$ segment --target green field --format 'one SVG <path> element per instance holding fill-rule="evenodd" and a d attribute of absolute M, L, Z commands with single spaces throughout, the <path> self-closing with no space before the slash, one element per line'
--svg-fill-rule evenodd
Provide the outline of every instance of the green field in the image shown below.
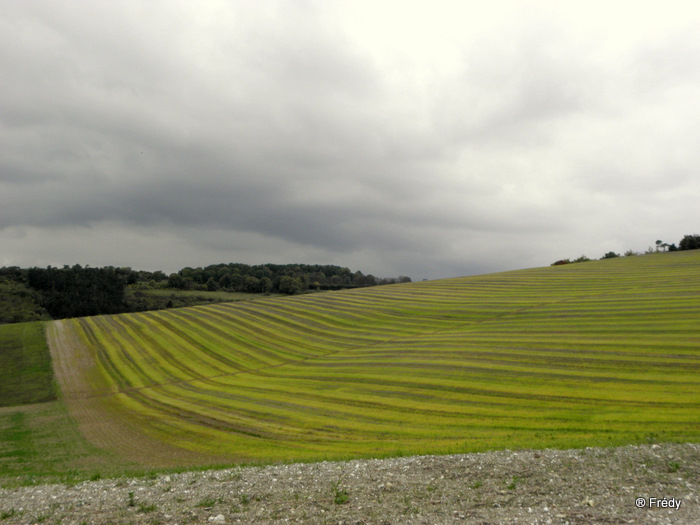
<path fill-rule="evenodd" d="M 700 441 L 700 251 L 630 257 L 477 276 L 254 301 L 59 321 L 78 334 L 89 347 L 103 376 L 95 391 L 110 398 L 150 436 L 193 451 L 224 455 L 240 461 L 286 461 L 402 454 L 465 452 L 504 448 L 580 447 L 656 441 Z"/>
<path fill-rule="evenodd" d="M 56 392 L 54 384 L 50 358 L 45 339 L 43 323 L 39 322 L 0 325 L 0 407 L 42 402 L 56 399 Z"/>

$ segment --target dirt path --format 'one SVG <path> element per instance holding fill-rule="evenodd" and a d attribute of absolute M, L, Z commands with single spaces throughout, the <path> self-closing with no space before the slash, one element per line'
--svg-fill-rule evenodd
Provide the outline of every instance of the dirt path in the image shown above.
<path fill-rule="evenodd" d="M 200 454 L 176 447 L 152 438 L 140 430 L 138 421 L 127 413 L 114 399 L 106 384 L 102 380 L 94 356 L 75 331 L 68 320 L 49 322 L 46 333 L 60 395 L 66 405 L 70 415 L 77 423 L 80 431 L 89 443 L 116 456 L 117 460 L 145 467 L 168 467 L 224 463 L 231 458 Z M 94 395 L 102 392 L 106 395 Z"/>

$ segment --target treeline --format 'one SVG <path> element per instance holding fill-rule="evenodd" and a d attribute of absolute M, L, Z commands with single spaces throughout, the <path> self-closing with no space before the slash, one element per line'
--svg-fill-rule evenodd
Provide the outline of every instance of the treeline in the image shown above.
<path fill-rule="evenodd" d="M 396 278 L 378 278 L 371 275 L 365 275 L 359 271 L 353 272 L 347 268 L 333 265 L 279 264 L 248 265 L 239 263 L 228 263 L 195 268 L 188 267 L 170 275 L 167 280 L 167 287 L 186 290 L 231 291 L 253 293 L 277 293 L 292 294 L 312 290 L 335 290 L 389 284 L 400 282 L 411 282 L 411 278 L 403 276 Z"/>
<path fill-rule="evenodd" d="M 168 276 L 162 271 L 137 271 L 130 268 L 72 266 L 22 269 L 18 267 L 0 267 L 0 323 L 7 323 L 138 311 L 172 305 L 172 300 L 159 307 L 156 302 L 144 300 L 144 292 L 151 290 L 240 292 L 259 294 L 295 294 L 309 291 L 336 290 L 412 281 L 409 277 L 379 278 L 343 267 L 331 265 L 279 264 L 250 265 L 232 263 L 213 265 L 202 268 L 185 268 Z"/>
<path fill-rule="evenodd" d="M 72 267 L 57 268 L 49 267 L 44 269 L 40 268 L 21 269 L 17 267 L 0 267 L 0 291 L 5 291 L 0 297 L 0 323 L 40 320 L 48 318 L 62 318 L 102 314 L 119 313 L 125 311 L 125 278 L 114 268 L 84 268 L 77 265 Z"/>
<path fill-rule="evenodd" d="M 700 234 L 694 234 L 692 235 L 685 235 L 680 241 L 677 247 L 675 243 L 671 244 L 658 240 L 655 242 L 655 246 L 651 246 L 643 253 L 649 254 L 668 251 L 669 252 L 676 251 L 700 249 Z M 551 264 L 551 266 L 592 261 L 585 254 L 573 260 L 569 259 L 560 259 Z M 600 260 L 620 257 L 620 254 L 610 251 L 603 255 Z M 629 250 L 624 253 L 625 256 L 633 256 L 641 254 L 632 250 Z"/>
<path fill-rule="evenodd" d="M 0 324 L 45 320 L 50 318 L 46 309 L 41 306 L 41 301 L 38 293 L 30 288 L 22 282 L 10 279 L 0 277 Z"/>

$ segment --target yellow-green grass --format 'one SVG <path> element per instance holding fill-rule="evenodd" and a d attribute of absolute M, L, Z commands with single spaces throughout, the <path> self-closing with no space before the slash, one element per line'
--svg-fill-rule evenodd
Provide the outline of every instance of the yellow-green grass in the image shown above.
<path fill-rule="evenodd" d="M 89 346 L 102 370 L 103 383 L 94 393 L 113 397 L 152 437 L 189 449 L 249 461 L 306 460 L 400 454 L 464 452 L 503 448 L 570 447 L 625 444 L 652 440 L 699 441 L 700 433 L 700 251 L 632 257 L 495 274 L 256 301 L 61 321 L 78 333 Z"/>

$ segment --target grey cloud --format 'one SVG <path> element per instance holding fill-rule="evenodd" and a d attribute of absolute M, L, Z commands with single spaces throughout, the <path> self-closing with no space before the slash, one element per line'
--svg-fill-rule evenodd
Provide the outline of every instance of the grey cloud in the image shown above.
<path fill-rule="evenodd" d="M 34 245 L 65 237 L 79 263 L 79 255 L 116 254 L 102 238 L 108 231 L 125 255 L 138 246 L 134 259 L 157 265 L 158 252 L 168 253 L 168 264 L 181 252 L 184 265 L 236 260 L 253 263 L 290 257 L 348 265 L 380 275 L 444 276 L 541 264 L 594 248 L 630 238 L 628 248 L 645 249 L 643 236 L 667 238 L 669 230 L 680 236 L 695 207 L 689 195 L 697 194 L 698 104 L 688 94 L 696 92 L 698 39 L 691 16 L 683 31 L 646 39 L 643 26 L 622 48 L 610 48 L 562 16 L 517 8 L 518 17 L 504 21 L 510 8 L 502 6 L 483 18 L 486 29 L 474 25 L 431 48 L 439 33 L 424 38 L 420 57 L 401 52 L 401 44 L 411 47 L 401 17 L 385 27 L 388 43 L 345 22 L 346 7 L 319 2 L 299 4 L 272 1 L 263 8 L 246 3 L 173 4 L 169 2 L 83 3 L 12 3 L 0 23 L 0 65 L 7 74 L 0 92 L 0 239 L 8 248 L 9 264 L 23 264 L 23 257 L 44 261 L 51 251 Z M 383 15 L 360 2 L 354 6 L 370 19 Z M 460 5 L 439 4 L 443 21 Z M 162 240 L 149 256 L 149 234 Z M 630 233 L 636 223 L 644 225 L 644 233 Z M 49 244 L 60 259 L 60 242 Z M 674 205 L 676 219 L 666 213 Z"/>
<path fill-rule="evenodd" d="M 553 121 L 565 119 L 585 110 L 590 98 L 588 77 L 596 71 L 594 65 L 573 61 L 565 48 L 574 49 L 561 34 L 537 35 L 505 35 L 503 48 L 495 47 L 489 51 L 470 49 L 464 51 L 462 70 L 441 87 L 445 90 L 438 99 L 435 114 L 438 129 L 461 144 L 480 145 L 493 141 L 532 146 L 534 138 L 547 139 Z"/>

